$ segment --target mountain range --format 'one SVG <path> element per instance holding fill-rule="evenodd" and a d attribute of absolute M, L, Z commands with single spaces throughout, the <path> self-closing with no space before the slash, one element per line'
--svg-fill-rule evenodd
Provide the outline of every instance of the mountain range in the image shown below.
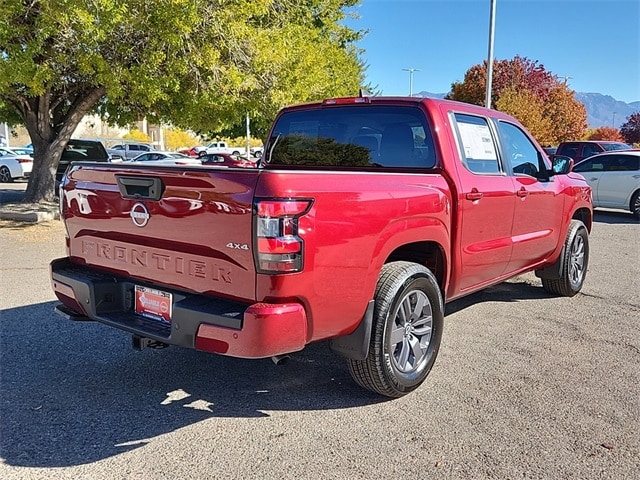
<path fill-rule="evenodd" d="M 603 126 L 614 126 L 618 128 L 623 124 L 632 113 L 640 112 L 640 101 L 629 103 L 617 100 L 610 96 L 597 93 L 591 93 L 575 92 L 575 98 L 586 106 L 587 114 L 587 120 L 589 128 L 595 128 Z M 436 98 L 443 98 L 447 93 L 432 93 L 424 91 L 414 94 L 414 96 Z"/>

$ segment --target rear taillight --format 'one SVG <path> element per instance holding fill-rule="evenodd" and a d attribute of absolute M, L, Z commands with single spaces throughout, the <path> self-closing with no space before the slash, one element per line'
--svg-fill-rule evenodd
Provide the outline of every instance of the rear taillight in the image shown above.
<path fill-rule="evenodd" d="M 258 200 L 255 204 L 255 215 L 256 223 L 255 227 L 256 237 L 255 253 L 256 269 L 259 273 L 291 273 L 301 271 L 303 267 L 303 256 L 304 244 L 303 240 L 299 235 L 299 229 L 298 222 L 300 217 L 307 213 L 313 201 L 306 199 L 271 199 L 269 200 Z"/>
<path fill-rule="evenodd" d="M 17 159 L 18 163 L 22 164 L 25 163 L 33 163 L 33 159 L 29 158 L 22 158 L 18 157 Z"/>

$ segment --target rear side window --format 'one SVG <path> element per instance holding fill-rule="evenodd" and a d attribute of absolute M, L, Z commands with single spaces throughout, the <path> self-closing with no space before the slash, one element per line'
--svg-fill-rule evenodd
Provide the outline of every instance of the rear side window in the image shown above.
<path fill-rule="evenodd" d="M 584 144 L 581 156 L 584 157 L 588 157 L 602 152 L 602 150 L 598 145 L 592 144 Z"/>
<path fill-rule="evenodd" d="M 285 112 L 277 121 L 264 156 L 265 163 L 277 165 L 362 168 L 373 167 L 408 168 L 433 168 L 436 162 L 432 136 L 421 110 L 415 107 L 403 106 L 351 105 L 328 107 L 310 110 Z"/>
<path fill-rule="evenodd" d="M 493 174 L 500 173 L 500 168 L 496 145 L 487 122 L 485 118 L 464 114 L 456 113 L 454 115 L 460 150 L 462 160 L 466 168 L 473 173 L 486 174 Z"/>

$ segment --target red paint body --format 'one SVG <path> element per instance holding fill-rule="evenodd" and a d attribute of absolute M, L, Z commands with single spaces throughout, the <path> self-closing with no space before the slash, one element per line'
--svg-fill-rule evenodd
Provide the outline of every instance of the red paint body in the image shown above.
<path fill-rule="evenodd" d="M 517 124 L 511 117 L 475 106 L 433 99 L 372 98 L 369 105 L 407 106 L 419 110 L 433 137 L 434 168 L 418 170 L 286 167 L 266 164 L 263 168 L 221 169 L 202 167 L 183 169 L 153 166 L 77 165 L 70 170 L 63 187 L 63 216 L 68 235 L 68 262 L 76 268 L 94 269 L 131 282 L 166 291 L 216 298 L 245 305 L 240 328 L 200 323 L 191 347 L 239 357 L 264 357 L 300 350 L 308 343 L 350 333 L 358 326 L 373 295 L 380 270 L 385 262 L 398 259 L 423 260 L 435 273 L 447 302 L 518 274 L 551 265 L 560 255 L 570 220 L 579 214 L 591 228 L 590 189 L 579 175 L 557 175 L 543 182 L 529 176 L 508 174 L 478 175 L 465 168 L 457 131 L 452 124 L 455 112 Z M 255 202 L 260 199 L 305 199 L 311 205 L 296 221 L 297 244 L 279 244 L 282 252 L 301 250 L 301 271 L 290 273 L 259 273 L 256 266 L 257 230 Z M 165 190 L 157 201 L 123 197 L 115 175 L 161 179 Z M 54 289 L 61 302 L 75 311 L 83 304 L 79 288 L 70 288 L 54 269 Z M 148 222 L 141 228 L 133 222 L 130 213 L 135 203 L 143 203 L 148 211 Z M 310 112 L 337 107 L 311 103 L 284 110 L 278 118 L 288 112 Z M 118 327 L 99 312 L 84 307 L 83 314 Z M 345 100 L 341 105 L 364 109 L 369 107 Z M 532 140 L 542 159 L 552 167 L 541 147 Z M 163 342 L 185 344 L 171 341 L 174 331 Z M 134 325 L 123 329 L 136 333 Z M 265 158 L 271 149 L 267 142 Z"/>

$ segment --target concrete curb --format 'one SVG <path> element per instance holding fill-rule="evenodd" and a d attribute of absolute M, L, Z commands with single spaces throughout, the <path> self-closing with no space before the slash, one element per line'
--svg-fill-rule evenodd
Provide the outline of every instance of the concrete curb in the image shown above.
<path fill-rule="evenodd" d="M 52 221 L 59 219 L 59 212 L 47 211 L 25 211 L 21 212 L 4 210 L 2 206 L 0 206 L 0 220 L 6 220 L 29 223 L 36 223 Z"/>
<path fill-rule="evenodd" d="M 35 223 L 48 222 L 59 219 L 59 207 L 57 202 L 24 203 L 23 200 L 27 185 L 27 181 L 5 184 L 0 187 L 0 220 L 3 220 L 26 223 Z"/>

